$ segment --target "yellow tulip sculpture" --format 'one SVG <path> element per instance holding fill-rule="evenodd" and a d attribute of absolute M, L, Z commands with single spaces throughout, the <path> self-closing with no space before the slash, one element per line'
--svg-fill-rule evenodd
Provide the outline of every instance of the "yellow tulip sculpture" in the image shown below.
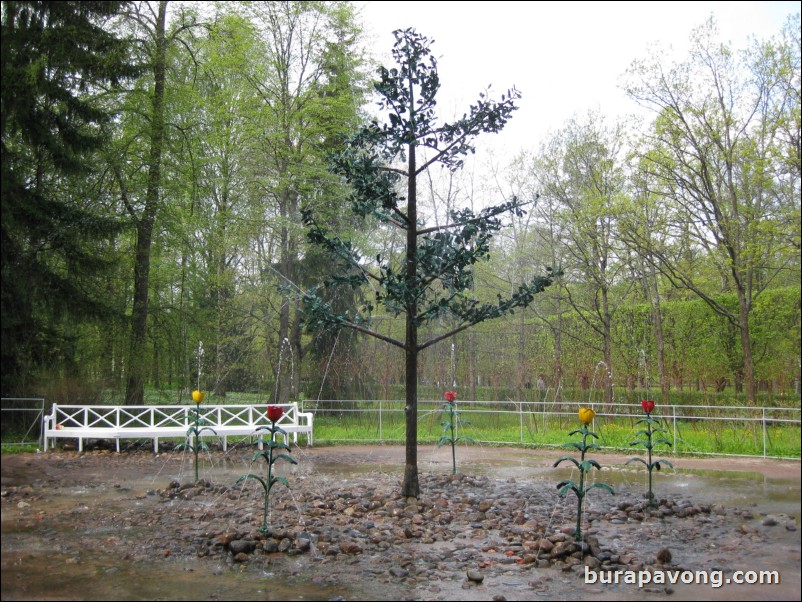
<path fill-rule="evenodd" d="M 199 479 L 198 462 L 198 454 L 201 449 L 207 449 L 206 444 L 201 442 L 199 438 L 202 432 L 208 430 L 217 435 L 216 431 L 212 428 L 207 426 L 201 426 L 205 421 L 200 415 L 199 405 L 205 400 L 205 392 L 195 389 L 192 393 L 192 399 L 196 404 L 193 417 L 193 422 L 187 431 L 187 437 L 186 442 L 178 445 L 175 450 L 183 449 L 188 449 L 194 453 L 194 466 L 195 482 L 197 483 Z"/>
<path fill-rule="evenodd" d="M 587 425 L 591 424 L 596 415 L 595 411 L 593 409 L 581 407 L 578 412 L 579 420 L 583 425 Z"/>
<path fill-rule="evenodd" d="M 564 496 L 570 491 L 574 492 L 578 500 L 577 513 L 577 521 L 573 539 L 578 542 L 582 540 L 581 523 L 583 499 L 589 490 L 596 488 L 601 488 L 614 495 L 613 489 L 608 485 L 601 483 L 595 483 L 586 487 L 585 482 L 585 476 L 594 468 L 600 471 L 601 467 L 597 461 L 585 458 L 586 452 L 590 450 L 597 450 L 601 447 L 594 442 L 588 443 L 588 437 L 597 438 L 599 436 L 588 428 L 596 414 L 594 410 L 584 407 L 579 409 L 578 416 L 583 428 L 569 432 L 569 437 L 580 433 L 583 442 L 569 442 L 562 446 L 574 448 L 580 452 L 580 459 L 578 460 L 570 456 L 564 456 L 555 462 L 554 468 L 564 461 L 572 462 L 579 471 L 580 478 L 578 484 L 569 479 L 562 481 L 557 485 L 560 497 Z"/>

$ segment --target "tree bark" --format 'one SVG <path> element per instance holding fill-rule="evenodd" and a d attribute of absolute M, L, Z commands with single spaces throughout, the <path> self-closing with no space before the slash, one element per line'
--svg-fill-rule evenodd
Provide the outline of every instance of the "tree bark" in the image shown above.
<path fill-rule="evenodd" d="M 752 355 L 749 319 L 749 310 L 748 301 L 744 290 L 739 285 L 738 290 L 739 312 L 740 324 L 739 322 L 739 329 L 742 347 L 743 361 L 743 375 L 746 387 L 747 400 L 751 404 L 756 404 L 756 386 L 754 374 L 754 363 Z"/>
<path fill-rule="evenodd" d="M 402 495 L 408 497 L 418 497 L 420 493 L 417 462 L 417 386 L 418 352 L 417 301 L 414 290 L 417 274 L 417 220 L 416 197 L 416 151 L 414 143 L 408 146 L 408 221 L 406 257 L 406 280 L 407 286 L 405 356 L 406 365 L 405 376 L 406 400 L 405 410 L 406 426 L 406 459 L 404 479 L 402 486 Z M 411 116 L 411 121 L 415 118 Z"/>
<path fill-rule="evenodd" d="M 132 326 L 130 344 L 129 374 L 126 390 L 126 405 L 142 405 L 144 401 L 144 386 L 146 367 L 145 355 L 148 313 L 149 309 L 149 285 L 150 261 L 153 233 L 158 208 L 161 179 L 161 166 L 164 138 L 164 106 L 167 40 L 166 35 L 166 22 L 167 0 L 162 0 L 159 4 L 159 10 L 155 38 L 156 44 L 153 69 L 154 75 L 154 91 L 152 101 L 151 130 L 151 144 L 148 165 L 148 182 L 143 213 L 136 223 L 137 237 L 136 260 L 134 278 L 134 294 L 132 312 Z"/>
<path fill-rule="evenodd" d="M 613 400 L 612 361 L 612 335 L 611 331 L 612 317 L 610 313 L 608 296 L 606 287 L 601 288 L 602 304 L 603 340 L 603 351 L 605 367 L 604 382 L 604 404 L 611 404 Z"/>

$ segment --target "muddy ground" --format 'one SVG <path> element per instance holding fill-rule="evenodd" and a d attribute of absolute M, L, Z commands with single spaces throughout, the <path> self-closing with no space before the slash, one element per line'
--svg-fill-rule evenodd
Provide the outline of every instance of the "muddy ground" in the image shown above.
<path fill-rule="evenodd" d="M 293 448 L 297 466 L 279 460 L 275 470 L 288 479 L 290 490 L 278 485 L 271 492 L 268 536 L 258 532 L 263 520 L 262 492 L 254 480 L 234 488 L 238 476 L 264 473 L 263 463 L 251 464 L 252 450 L 236 449 L 203 454 L 200 485 L 195 487 L 191 456 L 187 452 L 131 449 L 120 454 L 102 448 L 81 454 L 65 451 L 2 456 L 2 600 L 544 600 L 559 599 L 692 600 L 800 599 L 800 463 L 775 460 L 671 458 L 676 470 L 657 474 L 654 485 L 663 512 L 641 512 L 646 471 L 625 464 L 626 456 L 596 455 L 603 468 L 596 479 L 615 487 L 614 497 L 597 488 L 587 495 L 582 529 L 593 539 L 599 561 L 581 553 L 558 555 L 575 523 L 575 497 L 559 498 L 556 483 L 577 476 L 568 469 L 551 467 L 562 451 L 470 446 L 457 448 L 458 475 L 452 477 L 450 449 L 419 448 L 422 494 L 417 500 L 400 498 L 399 485 L 403 473 L 404 449 L 398 446 L 364 447 Z M 732 580 L 738 571 L 777 571 L 780 584 L 675 584 L 585 583 L 585 566 L 681 576 L 683 570 Z"/>

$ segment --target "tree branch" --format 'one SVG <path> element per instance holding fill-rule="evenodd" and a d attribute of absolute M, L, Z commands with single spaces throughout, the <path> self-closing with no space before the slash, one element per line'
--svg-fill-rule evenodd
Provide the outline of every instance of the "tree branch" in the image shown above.
<path fill-rule="evenodd" d="M 471 327 L 476 324 L 472 322 L 468 322 L 452 330 L 428 340 L 422 344 L 418 345 L 417 349 L 420 351 L 439 342 Z"/>
<path fill-rule="evenodd" d="M 347 327 L 367 335 L 378 339 L 403 349 L 407 349 L 404 343 L 391 337 L 378 333 L 367 328 L 351 322 L 343 322 L 338 325 L 343 327 Z"/>
<path fill-rule="evenodd" d="M 455 222 L 439 226 L 435 226 L 428 228 L 418 230 L 418 235 L 423 235 L 476 223 L 484 222 L 488 219 L 528 205 L 537 202 L 538 196 L 532 199 L 507 205 L 507 204 L 491 208 L 492 210 L 485 214 L 481 213 L 474 218 L 460 222 Z"/>

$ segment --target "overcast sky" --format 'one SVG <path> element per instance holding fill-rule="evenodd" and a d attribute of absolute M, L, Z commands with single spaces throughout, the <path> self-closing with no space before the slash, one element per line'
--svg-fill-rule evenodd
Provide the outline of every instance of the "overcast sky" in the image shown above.
<path fill-rule="evenodd" d="M 788 15 L 800 11 L 800 2 L 418 2 L 357 1 L 376 56 L 389 66 L 394 29 L 410 27 L 436 41 L 432 48 L 437 59 L 442 87 L 439 105 L 445 116 L 461 115 L 489 84 L 494 98 L 513 86 L 523 94 L 517 110 L 501 135 L 482 137 L 478 147 L 492 146 L 514 152 L 522 148 L 536 148 L 549 132 L 560 128 L 568 118 L 595 108 L 610 116 L 627 115 L 636 109 L 618 87 L 621 77 L 633 60 L 646 58 L 650 44 L 658 43 L 681 52 L 687 49 L 690 33 L 712 14 L 719 25 L 722 41 L 729 41 L 734 48 L 745 48 L 750 35 L 765 40 L 779 33 Z"/>

